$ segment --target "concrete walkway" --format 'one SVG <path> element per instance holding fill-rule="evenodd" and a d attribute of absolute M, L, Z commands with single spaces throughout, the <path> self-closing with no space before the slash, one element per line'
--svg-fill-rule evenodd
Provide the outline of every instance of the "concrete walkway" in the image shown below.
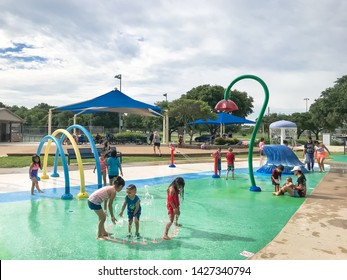
<path fill-rule="evenodd" d="M 254 260 L 336 260 L 347 260 L 347 165 L 336 165 L 332 164 L 329 172 L 296 212 L 278 235 L 266 246 L 249 259 Z"/>

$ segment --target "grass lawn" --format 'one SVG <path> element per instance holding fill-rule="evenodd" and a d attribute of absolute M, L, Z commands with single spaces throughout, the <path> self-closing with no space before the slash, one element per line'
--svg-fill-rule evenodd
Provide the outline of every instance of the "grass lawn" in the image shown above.
<path fill-rule="evenodd" d="M 32 160 L 31 156 L 9 156 L 7 157 L 0 157 L 0 168 L 14 168 L 29 167 Z M 155 156 L 130 156 L 124 157 L 123 155 L 122 162 L 124 164 L 128 163 L 149 162 L 170 162 L 170 156 L 165 156 L 161 157 Z M 50 156 L 48 159 L 48 166 L 53 166 L 54 162 L 54 157 Z M 246 154 L 240 154 L 236 155 L 236 159 L 241 158 L 246 158 L 249 156 Z M 331 157 L 334 162 L 334 156 L 341 156 L 344 154 L 336 152 L 337 153 L 331 153 Z M 94 159 L 83 159 L 83 163 L 94 163 Z M 192 159 L 198 159 L 202 160 L 210 159 L 210 157 L 192 157 Z M 71 164 L 76 164 L 78 160 L 71 160 Z M 176 157 L 175 160 L 184 160 L 180 157 Z M 59 165 L 61 165 L 61 160 L 59 160 Z M 42 162 L 44 157 L 41 157 Z M 255 157 L 255 154 L 252 156 Z"/>

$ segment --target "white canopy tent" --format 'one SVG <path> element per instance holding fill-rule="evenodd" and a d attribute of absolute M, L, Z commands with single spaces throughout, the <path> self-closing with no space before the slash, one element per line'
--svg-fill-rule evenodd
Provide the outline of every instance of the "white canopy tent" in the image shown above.
<path fill-rule="evenodd" d="M 288 139 L 292 146 L 295 146 L 297 137 L 297 125 L 294 123 L 289 121 L 283 120 L 282 120 L 271 123 L 269 127 L 270 133 L 270 140 L 271 144 L 283 144 L 283 140 L 284 140 Z"/>

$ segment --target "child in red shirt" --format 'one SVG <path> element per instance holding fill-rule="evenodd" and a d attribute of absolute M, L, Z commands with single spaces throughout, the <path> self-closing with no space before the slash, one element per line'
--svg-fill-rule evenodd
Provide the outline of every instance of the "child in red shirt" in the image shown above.
<path fill-rule="evenodd" d="M 228 152 L 226 153 L 227 165 L 226 180 L 228 180 L 229 171 L 233 172 L 232 173 L 232 180 L 234 180 L 234 167 L 235 155 L 233 154 L 233 150 L 230 146 L 228 149 Z"/>

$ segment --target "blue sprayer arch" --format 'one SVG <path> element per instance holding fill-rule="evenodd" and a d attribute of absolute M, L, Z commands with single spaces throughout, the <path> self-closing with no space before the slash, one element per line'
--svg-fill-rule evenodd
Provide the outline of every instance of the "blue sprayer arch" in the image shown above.
<path fill-rule="evenodd" d="M 97 173 L 98 188 L 102 188 L 102 181 L 101 168 L 99 160 L 99 156 L 98 151 L 94 142 L 94 139 L 86 128 L 80 125 L 72 125 L 65 129 L 69 132 L 76 128 L 77 129 L 81 130 L 86 136 L 91 146 L 92 150 L 94 154 L 95 162 Z M 57 178 L 57 172 L 58 160 L 59 154 L 65 155 L 64 152 L 62 153 L 60 151 L 58 155 L 56 152 L 54 163 L 54 167 L 53 176 Z M 63 134 L 60 139 L 60 146 L 61 146 L 66 136 L 66 135 Z"/>
<path fill-rule="evenodd" d="M 65 194 L 63 194 L 61 198 L 65 200 L 69 200 L 73 199 L 73 197 L 70 192 L 70 184 L 68 167 L 65 156 L 63 156 L 62 159 L 62 165 L 64 170 L 65 184 Z M 47 140 L 51 140 L 55 143 L 57 148 L 59 152 L 59 154 L 64 155 L 64 151 L 61 144 L 59 143 L 58 139 L 51 135 L 46 135 L 46 136 L 42 138 L 38 147 L 37 151 L 37 155 L 40 155 L 42 147 Z"/>

